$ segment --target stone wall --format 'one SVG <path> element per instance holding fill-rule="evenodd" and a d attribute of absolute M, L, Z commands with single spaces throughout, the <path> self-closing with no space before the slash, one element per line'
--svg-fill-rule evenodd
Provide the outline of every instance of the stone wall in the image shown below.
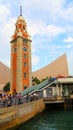
<path fill-rule="evenodd" d="M 42 112 L 45 108 L 45 105 L 42 98 L 41 100 L 39 100 L 32 102 L 27 103 L 20 105 L 7 108 L 4 108 L 0 109 L 0 129 L 4 130 L 11 129 L 9 130 L 14 129 L 12 130 L 16 129 L 22 124 L 30 119 L 34 117 L 38 114 Z"/>

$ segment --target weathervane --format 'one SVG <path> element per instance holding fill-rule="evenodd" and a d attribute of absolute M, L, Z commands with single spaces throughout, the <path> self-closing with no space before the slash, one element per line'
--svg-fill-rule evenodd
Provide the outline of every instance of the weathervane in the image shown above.
<path fill-rule="evenodd" d="M 22 16 L 22 6 L 20 6 L 20 16 Z"/>

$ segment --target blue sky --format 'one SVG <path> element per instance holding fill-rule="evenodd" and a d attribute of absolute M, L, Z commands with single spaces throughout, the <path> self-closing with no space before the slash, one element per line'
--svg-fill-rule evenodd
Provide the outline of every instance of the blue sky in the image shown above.
<path fill-rule="evenodd" d="M 31 49 L 32 51 L 32 71 L 38 70 L 48 64 L 49 64 L 60 56 L 66 53 L 67 57 L 69 71 L 69 75 L 73 75 L 73 1 L 71 0 L 14 0 L 0 0 L 0 61 L 7 65 L 8 66 L 10 66 L 10 44 L 11 36 L 13 35 L 15 27 L 16 20 L 17 18 L 20 14 L 20 5 L 22 5 L 23 9 L 23 16 L 27 24 L 27 29 L 30 35 L 31 35 L 32 41 Z"/>

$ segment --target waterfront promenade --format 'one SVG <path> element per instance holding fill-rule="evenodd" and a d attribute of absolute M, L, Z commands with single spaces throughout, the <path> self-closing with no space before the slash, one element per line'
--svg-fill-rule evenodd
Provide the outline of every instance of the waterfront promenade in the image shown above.
<path fill-rule="evenodd" d="M 25 103 L 20 105 L 15 105 L 10 107 L 2 108 L 0 110 L 0 128 L 3 130 L 11 129 L 10 130 L 13 128 L 13 130 L 15 130 L 21 125 L 25 122 L 32 118 L 33 118 L 40 113 L 45 110 L 45 102 L 44 104 L 43 99 L 39 99 L 41 100 L 37 100 L 32 102 Z"/>
<path fill-rule="evenodd" d="M 0 93 L 0 128 L 3 130 L 7 130 L 9 128 L 11 130 L 11 128 L 15 129 L 15 130 L 21 125 L 25 122 L 32 118 L 33 118 L 38 114 L 44 111 L 48 103 L 50 107 L 53 103 L 53 107 L 54 109 L 54 105 L 60 106 L 61 108 L 61 106 L 66 109 L 72 109 L 73 107 L 73 97 L 72 90 L 73 78 L 62 78 L 60 79 L 51 80 L 47 80 L 40 84 L 35 87 L 36 86 L 32 86 L 31 88 L 25 90 L 22 94 L 20 93 L 12 94 Z M 67 86 L 64 85 L 66 84 Z M 65 90 L 67 91 L 64 91 Z"/>
<path fill-rule="evenodd" d="M 0 93 L 0 108 L 4 108 L 9 107 L 16 105 L 24 104 L 25 103 L 37 100 L 38 99 L 38 95 L 35 93 L 31 96 L 27 97 L 29 96 L 27 94 L 25 99 L 24 99 L 21 94 L 22 93 L 8 94 L 4 93 Z"/>
<path fill-rule="evenodd" d="M 54 107 L 54 105 L 59 104 L 61 108 L 62 105 L 64 109 L 64 105 L 67 105 L 68 105 L 68 109 L 71 108 L 72 109 L 73 107 L 71 106 L 70 108 L 69 106 L 69 101 L 68 104 L 66 104 L 62 99 L 62 102 L 60 98 L 53 97 L 46 99 L 45 97 L 45 99 L 43 98 L 39 99 L 39 96 L 37 101 L 34 97 L 33 100 L 34 101 L 28 100 L 32 98 L 27 98 L 27 97 L 26 95 L 26 100 L 20 96 L 20 103 L 19 101 L 19 97 L 17 96 L 13 96 L 15 97 L 10 98 L 11 102 L 13 103 L 9 105 L 10 104 L 7 104 L 9 100 L 8 98 L 6 99 L 8 99 L 6 103 L 5 101 L 5 104 L 1 104 L 0 109 L 0 127 L 2 130 L 6 130 L 10 129 L 11 130 L 11 129 L 15 130 L 21 126 L 19 125 L 21 125 L 30 119 L 34 118 L 37 115 L 42 112 L 46 109 L 46 105 L 47 105 L 45 101 L 48 100 L 47 104 L 48 103 L 51 107 L 51 104 L 53 104 L 53 109 Z M 2 98 L 1 102 L 3 102 L 3 99 L 5 98 Z M 16 95 L 18 95 L 17 93 Z"/>

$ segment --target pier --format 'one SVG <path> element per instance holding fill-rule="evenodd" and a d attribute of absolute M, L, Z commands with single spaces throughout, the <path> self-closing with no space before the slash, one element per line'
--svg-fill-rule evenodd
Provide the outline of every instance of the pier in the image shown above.
<path fill-rule="evenodd" d="M 6 130 L 12 128 L 13 128 L 13 130 L 17 128 L 22 124 L 27 121 L 33 118 L 37 115 L 42 112 L 46 109 L 46 105 L 49 105 L 49 110 L 51 105 L 53 110 L 56 107 L 60 108 L 62 107 L 64 109 L 73 109 L 73 78 L 64 78 L 54 79 L 56 78 L 49 80 L 48 79 L 44 81 L 38 85 L 37 86 L 33 86 L 27 89 L 21 93 L 22 99 L 22 103 L 20 104 L 14 104 L 13 102 L 13 105 L 8 107 L 2 108 L 0 108 L 0 125 L 2 129 L 2 130 Z M 17 101 L 18 103 L 18 98 Z"/>

